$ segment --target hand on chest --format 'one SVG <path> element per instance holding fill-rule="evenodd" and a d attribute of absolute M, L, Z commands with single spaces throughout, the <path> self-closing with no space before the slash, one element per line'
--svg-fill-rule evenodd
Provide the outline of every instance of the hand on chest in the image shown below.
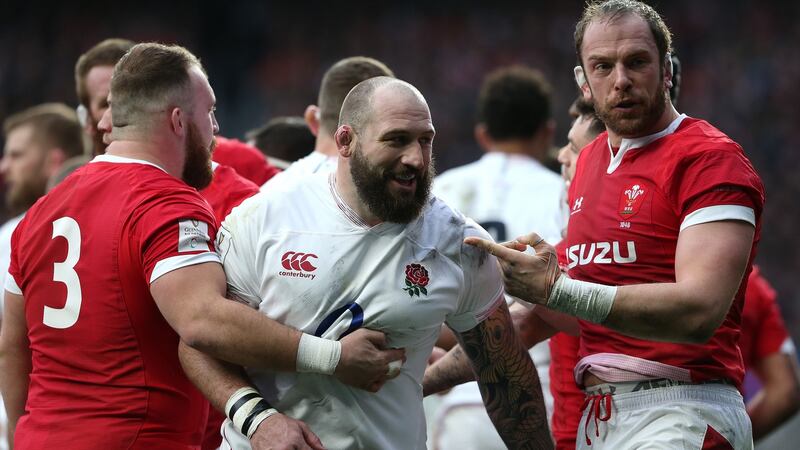
<path fill-rule="evenodd" d="M 277 239 L 267 250 L 267 269 L 262 284 L 262 311 L 282 322 L 318 336 L 337 339 L 361 326 L 384 331 L 395 340 L 413 340 L 414 332 L 438 329 L 446 316 L 457 308 L 461 277 L 457 266 L 435 250 L 423 248 L 400 236 L 387 236 L 368 233 L 356 235 L 292 234 Z"/>

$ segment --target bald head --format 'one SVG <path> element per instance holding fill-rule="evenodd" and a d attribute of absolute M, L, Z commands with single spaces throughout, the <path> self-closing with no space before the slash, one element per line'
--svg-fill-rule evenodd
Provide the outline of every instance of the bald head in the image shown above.
<path fill-rule="evenodd" d="M 412 85 L 404 81 L 391 77 L 381 76 L 365 80 L 356 85 L 348 94 L 343 103 L 339 118 L 339 126 L 348 125 L 357 132 L 363 130 L 373 115 L 373 99 L 386 95 L 412 97 L 427 107 L 427 103 L 421 93 Z"/>
<path fill-rule="evenodd" d="M 373 58 L 361 56 L 356 56 L 343 59 L 337 62 L 326 71 L 321 82 L 318 101 L 320 126 L 325 134 L 332 136 L 336 130 L 343 101 L 352 88 L 364 80 L 380 76 L 394 77 L 392 70 L 383 63 Z"/>

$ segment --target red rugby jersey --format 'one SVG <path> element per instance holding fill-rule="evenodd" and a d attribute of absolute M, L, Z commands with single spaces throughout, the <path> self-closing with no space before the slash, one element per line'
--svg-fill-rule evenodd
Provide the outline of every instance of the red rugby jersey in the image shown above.
<path fill-rule="evenodd" d="M 242 176 L 232 168 L 221 164 L 213 163 L 214 167 L 214 171 L 212 181 L 207 187 L 199 191 L 202 197 L 206 199 L 211 206 L 215 216 L 219 225 L 235 206 L 237 206 L 245 199 L 253 195 L 259 191 L 259 186 Z"/>
<path fill-rule="evenodd" d="M 238 173 L 259 186 L 263 185 L 267 181 L 275 175 L 281 170 L 270 164 L 264 155 L 256 148 L 235 139 L 230 139 L 219 136 L 216 138 L 217 144 L 212 153 L 212 160 L 220 164 L 231 167 Z"/>
<path fill-rule="evenodd" d="M 103 154 L 73 174 L 30 209 L 12 237 L 11 281 L 25 298 L 25 312 L 32 355 L 32 366 L 26 412 L 17 425 L 15 445 L 17 449 L 67 448 L 72 449 L 198 449 L 207 412 L 204 399 L 184 375 L 177 356 L 179 338 L 160 313 L 150 294 L 149 284 L 166 272 L 189 265 L 218 260 L 214 250 L 215 220 L 206 202 L 191 188 L 159 168 L 140 161 Z"/>
<path fill-rule="evenodd" d="M 772 354 L 779 352 L 789 337 L 777 305 L 775 291 L 761 274 L 759 269 L 755 264 L 749 278 L 745 299 L 742 322 L 742 333 L 739 343 L 746 368 L 753 367 L 758 361 Z"/>
<path fill-rule="evenodd" d="M 575 177 L 569 189 L 570 216 L 565 253 L 571 278 L 609 285 L 673 282 L 676 245 L 681 228 L 710 221 L 731 219 L 751 221 L 756 228 L 751 260 L 760 234 L 760 217 L 764 201 L 763 184 L 739 145 L 705 121 L 681 116 L 666 129 L 654 135 L 633 140 L 624 140 L 613 158 L 604 132 L 581 152 Z M 738 346 L 745 283 L 743 283 L 725 320 L 707 343 L 698 345 L 655 342 L 626 336 L 599 325 L 581 321 L 581 362 L 576 370 L 576 380 L 582 380 L 582 371 L 589 362 L 601 357 L 605 368 L 633 371 L 655 378 L 662 377 L 696 381 L 725 378 L 741 385 L 744 370 Z"/>

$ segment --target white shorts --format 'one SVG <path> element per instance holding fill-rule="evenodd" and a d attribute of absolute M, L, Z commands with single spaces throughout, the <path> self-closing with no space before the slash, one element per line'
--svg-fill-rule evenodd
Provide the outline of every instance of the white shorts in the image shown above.
<path fill-rule="evenodd" d="M 593 450 L 605 449 L 622 450 L 626 449 L 749 450 L 753 450 L 752 427 L 740 394 L 734 387 L 723 384 L 700 384 L 663 387 L 620 394 L 595 394 L 589 393 L 578 430 L 576 449 Z"/>
<path fill-rule="evenodd" d="M 481 404 L 465 404 L 451 405 L 444 411 L 440 411 L 433 428 L 433 432 L 429 439 L 433 442 L 428 447 L 434 450 L 503 450 L 507 448 L 500 437 L 486 411 L 485 406 Z"/>

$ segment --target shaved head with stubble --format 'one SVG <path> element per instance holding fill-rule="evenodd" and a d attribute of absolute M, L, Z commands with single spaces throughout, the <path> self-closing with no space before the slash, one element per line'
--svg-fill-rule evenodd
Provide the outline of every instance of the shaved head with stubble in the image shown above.
<path fill-rule="evenodd" d="M 434 130 L 428 105 L 421 93 L 409 83 L 390 77 L 376 77 L 364 81 L 355 86 L 346 97 L 342 106 L 336 140 L 342 155 L 349 166 L 349 173 L 359 198 L 370 214 L 379 220 L 406 224 L 418 217 L 429 197 L 434 168 L 431 154 Z"/>

